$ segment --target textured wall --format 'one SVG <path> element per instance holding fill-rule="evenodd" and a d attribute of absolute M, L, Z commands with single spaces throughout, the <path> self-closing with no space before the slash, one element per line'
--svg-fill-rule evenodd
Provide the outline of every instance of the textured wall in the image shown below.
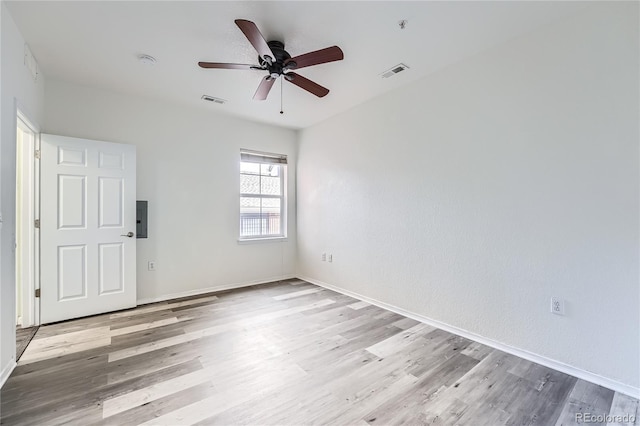
<path fill-rule="evenodd" d="M 325 282 L 536 354 L 636 387 L 640 385 L 639 243 L 638 54 L 638 5 L 634 3 L 595 3 L 578 16 L 564 20 L 471 58 L 301 132 L 298 172 L 298 275 Z M 551 295 L 566 299 L 566 317 L 549 314 Z M 333 263 L 321 262 L 321 252 L 333 253 Z"/>

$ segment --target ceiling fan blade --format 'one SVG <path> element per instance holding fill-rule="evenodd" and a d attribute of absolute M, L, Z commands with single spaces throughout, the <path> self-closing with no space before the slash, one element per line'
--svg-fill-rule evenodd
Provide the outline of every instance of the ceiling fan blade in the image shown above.
<path fill-rule="evenodd" d="M 326 88 L 300 75 L 293 72 L 290 72 L 285 75 L 286 79 L 295 85 L 319 97 L 324 97 L 329 93 L 329 89 Z"/>
<path fill-rule="evenodd" d="M 290 69 L 299 69 L 305 67 L 326 63 L 344 59 L 344 55 L 341 49 L 337 46 L 333 46 L 331 47 L 311 52 L 297 56 L 285 61 L 285 66 L 291 62 L 295 62 L 296 66 Z"/>
<path fill-rule="evenodd" d="M 275 79 L 270 76 L 266 76 L 261 82 L 257 90 L 254 95 L 253 100 L 265 100 L 267 97 L 276 79 Z"/>
<path fill-rule="evenodd" d="M 267 56 L 274 60 L 275 60 L 275 56 L 273 52 L 272 52 L 264 38 L 255 24 L 251 21 L 240 19 L 235 20 L 236 24 L 244 34 L 259 54 L 263 59 Z"/>
<path fill-rule="evenodd" d="M 257 66 L 248 64 L 223 63 L 203 62 L 198 62 L 198 64 L 201 68 L 205 68 L 207 69 L 211 68 L 220 69 L 244 69 L 246 70 L 258 68 Z"/>

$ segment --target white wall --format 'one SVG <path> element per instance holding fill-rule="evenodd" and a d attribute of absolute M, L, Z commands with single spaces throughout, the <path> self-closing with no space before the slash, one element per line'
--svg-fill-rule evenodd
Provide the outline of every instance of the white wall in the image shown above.
<path fill-rule="evenodd" d="M 45 93 L 46 119 L 43 132 L 75 137 L 135 144 L 137 148 L 137 199 L 149 201 L 149 218 L 148 239 L 137 239 L 138 278 L 138 300 L 143 302 L 170 297 L 190 292 L 269 281 L 291 276 L 295 273 L 296 245 L 295 195 L 296 133 L 292 130 L 259 124 L 220 114 L 216 110 L 224 107 L 212 105 L 210 110 L 187 108 L 174 104 L 123 95 L 49 79 Z M 289 241 L 282 243 L 238 244 L 239 202 L 239 154 L 241 148 L 288 154 L 289 220 Z M 157 261 L 157 270 L 153 273 L 146 269 L 149 260 Z"/>
<path fill-rule="evenodd" d="M 1 57 L 0 70 L 1 80 L 0 99 L 0 160 L 1 164 L 0 183 L 0 209 L 3 221 L 0 232 L 0 383 L 6 370 L 15 361 L 15 215 L 16 155 L 16 101 L 23 112 L 38 125 L 43 121 L 44 77 L 41 73 L 35 82 L 24 64 L 24 40 L 13 20 L 4 3 L 1 3 L 0 29 Z"/>
<path fill-rule="evenodd" d="M 569 365 L 637 389 L 640 384 L 639 242 L 638 3 L 593 4 L 582 15 L 557 23 L 469 59 L 301 132 L 298 168 L 298 275 L 380 301 L 485 337 Z M 566 317 L 550 315 L 550 296 L 566 298 Z M 321 262 L 321 252 L 333 253 L 333 263 Z"/>

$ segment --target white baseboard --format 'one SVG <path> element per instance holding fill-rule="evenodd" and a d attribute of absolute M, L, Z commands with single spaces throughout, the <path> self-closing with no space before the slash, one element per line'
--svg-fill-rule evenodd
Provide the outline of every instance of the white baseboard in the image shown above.
<path fill-rule="evenodd" d="M 296 278 L 295 274 L 290 274 L 288 275 L 280 276 L 246 282 L 229 284 L 198 289 L 175 293 L 166 294 L 161 296 L 150 298 L 146 298 L 137 300 L 137 305 L 142 305 L 186 297 L 221 291 L 241 288 L 256 285 L 264 284 L 283 280 Z"/>
<path fill-rule="evenodd" d="M 0 389 L 4 385 L 6 381 L 9 377 L 17 365 L 15 359 L 11 359 L 9 363 L 3 368 L 1 373 L 0 374 Z"/>
<path fill-rule="evenodd" d="M 625 384 L 573 366 L 521 349 L 503 343 L 477 334 L 403 309 L 333 285 L 308 277 L 296 275 L 300 279 L 366 302 L 404 316 L 438 328 L 513 355 L 581 379 L 607 388 L 635 398 L 640 398 L 640 388 Z"/>

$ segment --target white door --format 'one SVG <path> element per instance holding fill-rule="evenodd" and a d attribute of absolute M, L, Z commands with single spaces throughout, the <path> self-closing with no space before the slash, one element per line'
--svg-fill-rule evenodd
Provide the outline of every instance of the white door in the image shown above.
<path fill-rule="evenodd" d="M 136 146 L 41 134 L 41 299 L 41 323 L 48 323 L 132 307 L 136 306 L 136 240 L 134 235 L 136 219 Z"/>

